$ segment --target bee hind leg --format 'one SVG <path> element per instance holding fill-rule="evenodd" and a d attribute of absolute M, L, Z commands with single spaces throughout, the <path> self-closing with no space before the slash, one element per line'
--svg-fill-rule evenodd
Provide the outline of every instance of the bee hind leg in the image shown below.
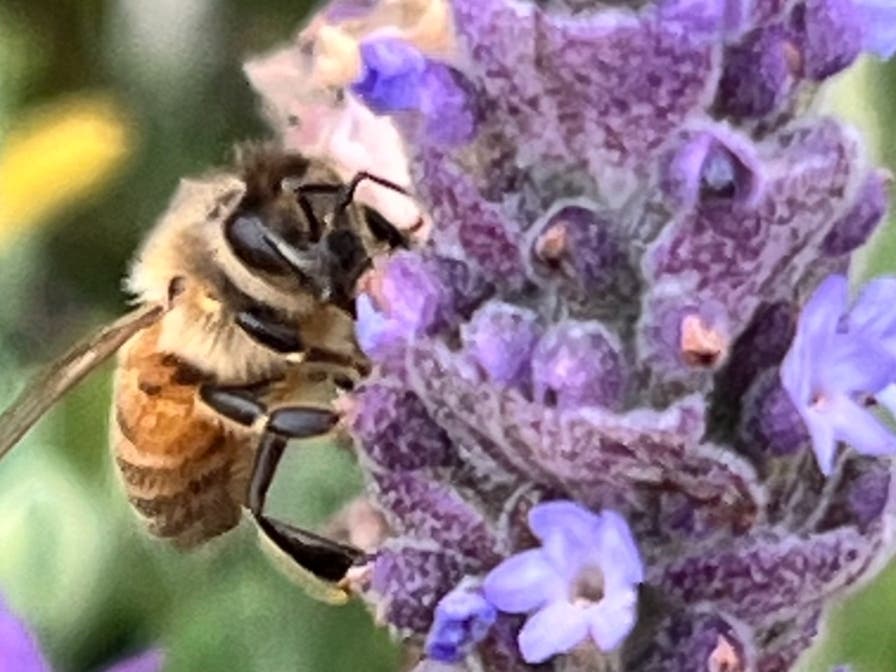
<path fill-rule="evenodd" d="M 339 583 L 353 567 L 366 559 L 366 553 L 349 545 L 342 544 L 268 516 L 264 512 L 264 504 L 278 464 L 286 446 L 286 440 L 282 437 L 267 431 L 262 437 L 256 455 L 255 464 L 250 482 L 247 504 L 258 526 L 267 537 L 296 563 L 319 579 L 329 583 Z"/>
<path fill-rule="evenodd" d="M 199 390 L 202 400 L 220 414 L 242 425 L 261 427 L 261 438 L 255 456 L 246 504 L 257 525 L 273 544 L 301 567 L 326 583 L 336 583 L 344 579 L 349 570 L 366 559 L 366 554 L 357 548 L 336 542 L 311 532 L 268 516 L 264 512 L 267 493 L 272 483 L 280 460 L 290 438 L 308 438 L 327 434 L 339 419 L 336 413 L 323 409 L 303 406 L 281 407 L 268 414 L 266 406 L 253 395 L 251 389 L 202 385 Z"/>

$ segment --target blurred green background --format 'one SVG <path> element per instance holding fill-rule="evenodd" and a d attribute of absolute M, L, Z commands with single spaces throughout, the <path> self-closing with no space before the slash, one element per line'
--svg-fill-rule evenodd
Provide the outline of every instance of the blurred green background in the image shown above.
<path fill-rule="evenodd" d="M 179 178 L 227 162 L 233 141 L 267 135 L 240 62 L 289 38 L 310 7 L 304 0 L 0 0 L 0 406 L 9 402 L 34 367 L 64 349 L 71 340 L 124 310 L 119 287 L 131 252 L 164 207 Z M 167 671 L 334 672 L 398 670 L 400 657 L 360 605 L 337 608 L 314 604 L 275 570 L 255 544 L 254 532 L 246 526 L 197 553 L 182 555 L 142 535 L 111 471 L 106 438 L 110 390 L 108 366 L 58 406 L 0 467 L 0 591 L 34 627 L 59 672 L 92 670 L 140 648 L 157 644 L 167 650 Z M 832 662 L 851 662 L 856 672 L 896 672 L 896 567 L 836 608 L 829 635 L 805 665 L 805 671 L 824 670 Z M 280 473 L 272 506 L 300 523 L 318 524 L 359 489 L 360 479 L 348 457 L 326 445 L 291 454 Z M 838 83 L 831 103 L 867 131 L 875 154 L 893 167 L 896 161 L 896 67 L 865 64 Z M 896 231 L 891 227 L 876 238 L 859 269 L 860 276 L 896 269 Z"/>

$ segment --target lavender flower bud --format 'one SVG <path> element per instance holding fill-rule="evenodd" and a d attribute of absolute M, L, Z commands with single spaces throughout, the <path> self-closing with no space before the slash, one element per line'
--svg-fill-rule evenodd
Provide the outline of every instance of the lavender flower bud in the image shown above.
<path fill-rule="evenodd" d="M 428 635 L 425 647 L 426 654 L 429 659 L 449 663 L 461 662 L 473 651 L 474 647 L 484 639 L 497 618 L 497 610 L 477 591 L 460 587 L 455 589 L 442 598 L 436 608 L 434 624 Z"/>
<path fill-rule="evenodd" d="M 863 42 L 863 26 L 862 19 L 853 0 L 807 0 L 804 4 L 798 5 L 792 14 L 791 22 L 801 49 L 808 77 L 818 82 L 843 70 L 853 62 L 862 50 Z"/>
<path fill-rule="evenodd" d="M 511 386 L 526 384 L 531 378 L 530 362 L 541 332 L 536 313 L 509 304 L 488 303 L 473 316 L 468 324 L 462 325 L 461 334 L 463 343 L 475 362 L 495 384 Z"/>
<path fill-rule="evenodd" d="M 621 355 L 608 332 L 599 323 L 584 323 L 568 322 L 549 331 L 540 340 L 532 355 L 533 394 L 536 402 L 563 408 L 571 408 L 590 405 L 611 408 L 620 408 L 625 392 L 625 372 Z"/>

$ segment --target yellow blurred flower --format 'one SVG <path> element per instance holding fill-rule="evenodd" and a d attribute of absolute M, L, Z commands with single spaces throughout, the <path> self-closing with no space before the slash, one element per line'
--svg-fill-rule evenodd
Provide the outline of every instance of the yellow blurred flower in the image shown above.
<path fill-rule="evenodd" d="M 122 108 L 103 94 L 81 94 L 54 102 L 28 113 L 10 128 L 9 132 L 0 143 L 0 246 L 14 236 L 42 223 L 71 205 L 95 193 L 121 165 L 130 152 L 133 144 L 132 129 Z"/>

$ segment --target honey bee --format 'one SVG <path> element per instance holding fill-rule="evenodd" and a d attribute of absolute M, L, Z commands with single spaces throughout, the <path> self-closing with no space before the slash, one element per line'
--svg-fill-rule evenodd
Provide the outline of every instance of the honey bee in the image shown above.
<path fill-rule="evenodd" d="M 406 244 L 406 236 L 376 212 L 354 201 L 355 188 L 365 179 L 405 194 L 400 186 L 365 172 L 344 183 L 326 163 L 260 145 L 239 149 L 234 170 L 181 181 L 172 201 L 139 250 L 125 284 L 139 305 L 135 310 L 77 345 L 23 391 L 0 419 L 0 454 L 1 458 L 54 402 L 104 360 L 117 352 L 110 443 L 129 501 L 152 534 L 190 548 L 236 527 L 246 509 L 263 535 L 290 562 L 311 595 L 334 603 L 347 600 L 346 574 L 366 559 L 363 551 L 291 525 L 265 514 L 265 497 L 288 441 L 332 433 L 339 419 L 331 406 L 339 391 L 350 388 L 367 370 L 367 363 L 353 336 L 354 286 L 375 256 Z"/>

